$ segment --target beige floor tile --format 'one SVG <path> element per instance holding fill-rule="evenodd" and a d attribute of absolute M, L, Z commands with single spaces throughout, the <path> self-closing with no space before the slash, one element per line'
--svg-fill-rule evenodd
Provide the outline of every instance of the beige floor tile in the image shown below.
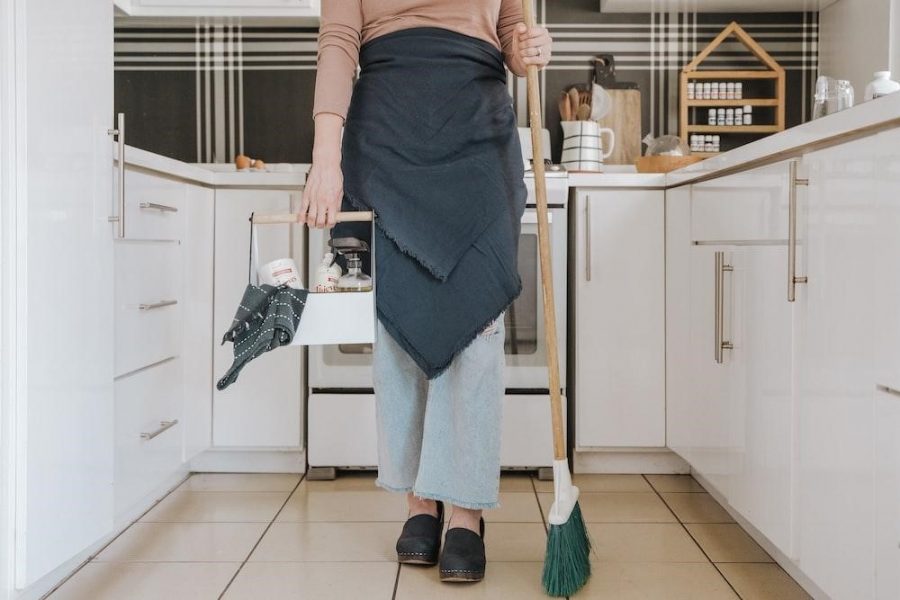
<path fill-rule="evenodd" d="M 132 525 L 101 552 L 95 560 L 104 562 L 117 561 L 227 562 L 244 560 L 264 531 L 267 523 L 138 523 Z"/>
<path fill-rule="evenodd" d="M 288 498 L 289 492 L 189 492 L 173 491 L 141 518 L 139 522 L 270 522 Z"/>
<path fill-rule="evenodd" d="M 489 561 L 510 562 L 520 562 L 543 561 L 546 551 L 547 538 L 543 524 L 537 523 L 486 523 L 485 536 L 485 548 L 486 556 Z"/>
<path fill-rule="evenodd" d="M 776 564 L 756 563 L 723 563 L 717 565 L 724 575 L 739 594 L 743 600 L 804 600 L 812 598 L 791 577 Z"/>
<path fill-rule="evenodd" d="M 679 493 L 661 493 L 662 497 L 681 522 L 686 523 L 733 523 L 734 521 L 725 509 L 708 493 Z"/>
<path fill-rule="evenodd" d="M 500 476 L 500 492 L 534 492 L 531 473 L 505 473 Z"/>
<path fill-rule="evenodd" d="M 661 492 L 705 492 L 704 488 L 690 475 L 675 475 L 660 474 L 656 475 L 645 475 L 655 490 Z"/>
<path fill-rule="evenodd" d="M 351 471 L 347 472 L 340 472 L 335 480 L 324 480 L 316 481 L 305 479 L 301 485 L 308 485 L 311 490 L 322 492 L 328 491 L 332 492 L 337 491 L 378 491 L 384 489 L 379 487 L 375 484 L 377 473 L 373 471 Z"/>
<path fill-rule="evenodd" d="M 573 598 L 597 600 L 739 600 L 726 582 L 710 563 L 623 563 L 601 562 L 594 563 L 592 575 L 585 587 Z"/>
<path fill-rule="evenodd" d="M 542 523 L 541 508 L 533 491 L 531 492 L 500 492 L 499 497 L 500 507 L 484 511 L 485 522 L 531 522 Z"/>
<path fill-rule="evenodd" d="M 579 503 L 585 522 L 633 522 L 656 523 L 677 522 L 674 516 L 654 492 L 586 492 L 579 495 Z M 554 498 L 553 493 L 540 493 L 539 497 L 545 516 L 549 510 Z"/>
<path fill-rule="evenodd" d="M 53 600 L 156 600 L 163 598 L 170 600 L 200 600 L 217 598 L 240 566 L 239 562 L 225 563 L 104 563 L 92 562 L 85 565 L 48 598 Z"/>
<path fill-rule="evenodd" d="M 336 562 L 355 561 L 370 562 L 383 561 L 396 562 L 397 558 L 395 548 L 396 540 L 403 524 L 395 522 L 347 522 L 341 523 L 303 522 L 275 522 L 269 529 L 249 559 L 253 562 L 299 561 L 304 562 Z"/>
<path fill-rule="evenodd" d="M 737 524 L 724 524 L 694 523 L 685 525 L 690 533 L 708 555 L 711 561 L 716 563 L 723 562 L 759 563 L 773 562 L 772 558 Z"/>
<path fill-rule="evenodd" d="M 574 474 L 573 483 L 578 486 L 581 492 L 649 492 L 653 490 L 641 475 L 621 474 Z M 534 481 L 538 492 L 553 492 L 553 481 Z"/>
<path fill-rule="evenodd" d="M 413 566 L 405 565 L 401 568 L 396 597 L 397 600 L 439 600 L 461 598 L 491 600 L 503 599 L 528 600 L 546 600 L 547 596 L 542 591 L 541 584 L 542 562 L 499 562 L 489 561 L 486 568 L 485 577 L 481 582 L 470 584 L 449 584 L 440 582 L 438 568 L 417 568 Z"/>
<path fill-rule="evenodd" d="M 303 482 L 292 495 L 275 521 L 282 522 L 330 522 L 405 521 L 408 513 L 407 503 L 404 495 L 376 489 L 372 491 L 319 491 Z"/>
<path fill-rule="evenodd" d="M 392 596 L 398 564 L 385 562 L 347 562 L 325 563 L 272 562 L 268 563 L 246 563 L 223 596 L 224 600 L 333 599 L 358 599 L 389 600 Z"/>
<path fill-rule="evenodd" d="M 302 477 L 298 474 L 291 474 L 275 473 L 271 474 L 261 473 L 195 473 L 179 486 L 176 491 L 215 492 L 291 492 Z"/>
<path fill-rule="evenodd" d="M 588 528 L 593 548 L 592 559 L 606 562 L 708 562 L 705 556 L 680 524 L 674 523 L 588 523 Z"/>

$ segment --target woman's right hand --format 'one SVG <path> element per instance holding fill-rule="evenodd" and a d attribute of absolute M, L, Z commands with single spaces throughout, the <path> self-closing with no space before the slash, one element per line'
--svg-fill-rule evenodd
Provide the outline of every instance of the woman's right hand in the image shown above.
<path fill-rule="evenodd" d="M 308 175 L 299 213 L 298 221 L 315 228 L 332 227 L 336 224 L 336 215 L 340 211 L 343 194 L 343 176 L 341 168 L 341 134 L 344 120 L 341 115 L 324 112 L 315 116 L 315 137 L 312 166 Z"/>
<path fill-rule="evenodd" d="M 320 228 L 326 227 L 330 228 L 334 226 L 337 214 L 340 210 L 343 194 L 343 178 L 339 159 L 314 162 L 308 175 L 300 209 L 301 220 L 311 227 Z"/>

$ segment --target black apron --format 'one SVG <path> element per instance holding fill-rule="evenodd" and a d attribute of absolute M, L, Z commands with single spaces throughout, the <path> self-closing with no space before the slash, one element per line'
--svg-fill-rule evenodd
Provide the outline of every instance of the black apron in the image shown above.
<path fill-rule="evenodd" d="M 344 188 L 343 210 L 374 210 L 377 216 L 375 247 L 377 313 L 383 325 L 430 379 L 442 373 L 465 347 L 519 295 L 522 286 L 517 267 L 518 238 L 527 195 L 515 113 L 508 93 L 502 52 L 487 41 L 436 27 L 416 27 L 382 35 L 363 44 L 360 50 L 361 74 L 354 87 L 342 141 Z M 365 227 L 348 223 L 336 225 L 332 236 L 369 237 Z"/>

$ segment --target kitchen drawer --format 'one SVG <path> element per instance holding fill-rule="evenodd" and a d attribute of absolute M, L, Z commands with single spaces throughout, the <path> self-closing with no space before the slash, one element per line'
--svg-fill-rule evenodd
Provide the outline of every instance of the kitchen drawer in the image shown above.
<path fill-rule="evenodd" d="M 180 354 L 181 343 L 182 285 L 180 254 L 181 245 L 171 242 L 141 242 L 119 241 L 115 248 L 115 337 L 116 341 L 115 372 L 118 376 Z"/>
<path fill-rule="evenodd" d="M 187 190 L 187 183 L 154 175 L 138 170 L 127 169 L 125 177 L 125 239 L 160 240 L 180 240 L 183 235 L 183 212 Z"/>
<path fill-rule="evenodd" d="M 696 184 L 691 187 L 691 228 L 693 241 L 710 242 L 758 241 L 763 240 L 782 241 L 788 238 L 788 210 L 790 186 L 789 163 L 783 162 L 769 166 Z"/>
<path fill-rule="evenodd" d="M 115 513 L 122 515 L 132 510 L 182 465 L 182 408 L 183 404 L 182 381 L 182 364 L 180 359 L 173 359 L 115 381 Z"/>

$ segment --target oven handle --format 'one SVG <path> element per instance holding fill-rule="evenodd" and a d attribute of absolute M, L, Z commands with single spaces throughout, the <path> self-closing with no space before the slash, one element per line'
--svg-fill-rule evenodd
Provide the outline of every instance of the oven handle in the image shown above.
<path fill-rule="evenodd" d="M 537 210 L 526 210 L 522 217 L 521 222 L 523 224 L 537 224 Z M 553 223 L 552 211 L 548 211 L 547 215 L 548 223 Z"/>

